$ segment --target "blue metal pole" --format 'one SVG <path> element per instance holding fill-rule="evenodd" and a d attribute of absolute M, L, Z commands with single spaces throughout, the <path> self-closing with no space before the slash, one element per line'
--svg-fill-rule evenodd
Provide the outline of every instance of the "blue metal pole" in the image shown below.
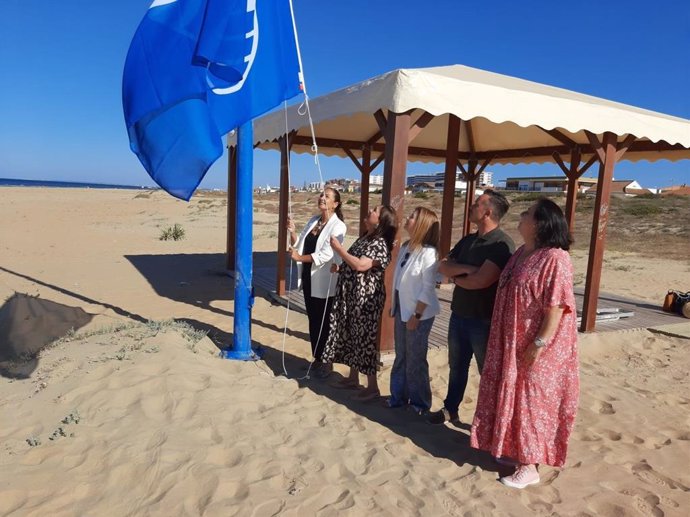
<path fill-rule="evenodd" d="M 253 123 L 249 121 L 238 128 L 237 143 L 237 164 L 236 215 L 235 280 L 234 303 L 234 326 L 233 345 L 232 349 L 222 350 L 221 355 L 226 358 L 240 360 L 255 360 L 259 358 L 258 353 L 251 348 L 251 311 L 254 301 L 252 282 L 252 266 L 253 186 Z"/>

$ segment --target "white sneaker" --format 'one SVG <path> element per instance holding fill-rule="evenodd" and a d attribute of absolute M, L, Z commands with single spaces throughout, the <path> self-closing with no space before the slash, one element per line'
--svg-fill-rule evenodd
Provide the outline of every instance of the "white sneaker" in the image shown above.
<path fill-rule="evenodd" d="M 530 485 L 537 484 L 540 482 L 539 474 L 534 465 L 520 465 L 513 475 L 500 478 L 500 482 L 505 485 L 513 488 L 522 489 Z"/>

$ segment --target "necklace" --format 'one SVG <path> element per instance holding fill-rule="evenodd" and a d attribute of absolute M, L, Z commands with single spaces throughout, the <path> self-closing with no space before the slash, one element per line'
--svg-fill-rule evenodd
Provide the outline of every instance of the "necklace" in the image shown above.
<path fill-rule="evenodd" d="M 315 235 L 319 234 L 321 230 L 322 230 L 326 223 L 322 220 L 320 218 L 318 222 L 312 231 L 314 235 Z"/>

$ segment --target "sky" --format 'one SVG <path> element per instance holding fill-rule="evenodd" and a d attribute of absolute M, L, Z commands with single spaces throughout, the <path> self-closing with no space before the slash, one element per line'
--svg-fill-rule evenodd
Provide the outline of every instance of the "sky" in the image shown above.
<path fill-rule="evenodd" d="M 690 0 L 638 0 L 558 2 L 551 0 L 438 0 L 422 2 L 409 0 L 293 0 L 307 87 L 311 98 L 395 69 L 461 64 L 535 81 L 690 119 Z M 154 184 L 129 148 L 121 104 L 122 69 L 131 39 L 151 0 L 0 0 L 0 178 L 85 182 L 150 186 Z M 690 182 L 690 160 L 680 162 L 622 163 L 616 166 L 616 179 L 637 179 L 645 188 Z M 279 184 L 279 153 L 255 150 L 254 185 Z M 511 176 L 560 174 L 555 165 L 491 166 L 495 181 Z M 311 157 L 303 155 L 292 158 L 292 185 L 319 180 Z M 324 178 L 357 178 L 359 174 L 348 159 L 322 158 Z M 200 188 L 227 188 L 227 159 L 223 157 L 211 167 Z M 408 174 L 442 171 L 443 166 L 409 163 Z"/>

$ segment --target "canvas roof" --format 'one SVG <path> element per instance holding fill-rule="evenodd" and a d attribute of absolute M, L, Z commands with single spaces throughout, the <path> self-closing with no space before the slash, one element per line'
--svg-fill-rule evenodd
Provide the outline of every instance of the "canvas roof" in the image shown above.
<path fill-rule="evenodd" d="M 470 122 L 475 152 L 480 160 L 495 152 L 492 163 L 533 163 L 552 162 L 552 148 L 560 146 L 565 154 L 568 150 L 561 142 L 541 129 L 556 129 L 575 142 L 583 145 L 583 157 L 591 156 L 592 152 L 585 130 L 600 136 L 607 131 L 617 134 L 620 142 L 626 135 L 634 135 L 638 140 L 622 157 L 627 160 L 690 159 L 690 120 L 659 113 L 551 86 L 459 65 L 441 67 L 395 70 L 311 100 L 311 112 L 322 155 L 348 156 L 341 147 L 348 147 L 357 157 L 361 156 L 362 143 L 370 139 L 380 129 L 373 115 L 377 111 L 401 113 L 412 110 L 413 121 L 425 112 L 436 116 L 410 144 L 409 161 L 444 162 L 449 114 Z M 259 148 L 278 149 L 275 140 L 286 132 L 286 112 L 280 109 L 254 121 L 254 139 Z M 294 105 L 287 108 L 287 130 L 297 130 L 297 139 L 291 151 L 299 153 L 311 151 L 309 123 L 303 106 Z M 472 151 L 464 121 L 460 139 L 460 155 Z M 380 139 L 374 147 L 374 156 L 382 152 L 384 140 Z M 229 136 L 229 145 L 234 145 L 234 136 Z"/>

